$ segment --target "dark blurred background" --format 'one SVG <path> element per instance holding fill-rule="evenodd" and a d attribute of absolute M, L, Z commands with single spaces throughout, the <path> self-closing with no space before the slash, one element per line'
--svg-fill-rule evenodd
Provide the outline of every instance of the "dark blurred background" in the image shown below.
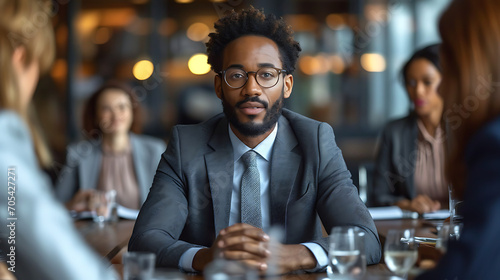
<path fill-rule="evenodd" d="M 53 0 L 55 5 L 52 17 L 56 32 L 57 58 L 50 75 L 42 78 L 35 97 L 36 111 L 55 159 L 54 166 L 55 173 L 64 163 L 66 144 L 86 137 L 81 131 L 81 110 L 89 95 L 108 79 L 123 79 L 133 85 L 145 109 L 143 133 L 161 138 L 168 142 L 168 135 L 173 125 L 180 123 L 197 123 L 221 111 L 221 106 L 213 91 L 214 74 L 206 63 L 205 44 L 215 21 L 232 9 L 238 10 L 252 5 L 283 17 L 293 28 L 303 50 L 294 76 L 295 80 L 292 97 L 287 100 L 287 107 L 312 118 L 331 124 L 355 182 L 359 184 L 358 175 L 371 166 L 380 129 L 388 120 L 405 115 L 409 109 L 409 102 L 399 76 L 400 67 L 416 48 L 440 41 L 437 25 L 440 14 L 450 0 L 291 0 L 285 1 L 253 0 Z"/>

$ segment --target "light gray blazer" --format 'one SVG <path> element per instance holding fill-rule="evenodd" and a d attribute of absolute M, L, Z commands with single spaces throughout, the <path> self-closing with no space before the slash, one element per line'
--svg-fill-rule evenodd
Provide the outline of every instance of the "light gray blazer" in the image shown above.
<path fill-rule="evenodd" d="M 210 247 L 219 231 L 229 225 L 229 219 L 233 178 L 233 152 L 228 133 L 228 122 L 222 113 L 213 118 L 201 124 L 188 126 L 176 126 L 173 130 L 167 150 L 162 156 L 150 193 L 139 214 L 129 245 L 130 251 L 150 251 L 156 253 L 158 266 L 177 267 L 181 256 L 187 250 L 194 247 Z M 332 128 L 328 124 L 315 121 L 285 109 L 279 120 L 277 136 L 272 150 L 270 188 L 270 211 L 271 225 L 283 227 L 286 244 L 297 244 L 305 242 L 315 242 L 327 251 L 328 245 L 327 238 L 322 237 L 321 221 L 329 233 L 333 226 L 354 225 L 361 227 L 366 233 L 366 257 L 369 264 L 378 263 L 381 255 L 379 239 L 375 225 L 366 207 L 359 197 L 357 188 L 352 184 L 351 175 L 347 169 L 340 150 L 336 144 Z"/>
<path fill-rule="evenodd" d="M 0 138 L 0 180 L 2 187 L 0 193 L 0 219 L 3 223 L 0 227 L 0 260 L 6 261 L 12 245 L 15 247 L 15 271 L 14 276 L 18 279 L 72 279 L 76 280 L 101 279 L 118 279 L 112 269 L 108 269 L 109 264 L 104 263 L 102 258 L 89 248 L 79 233 L 75 230 L 73 222 L 65 208 L 55 199 L 48 178 L 40 169 L 37 162 L 30 134 L 25 124 L 18 115 L 10 111 L 0 110 L 0 130 L 2 134 Z M 15 180 L 9 177 L 13 174 L 8 174 L 8 168 L 15 168 Z M 11 195 L 15 195 L 15 199 L 10 199 L 12 209 L 8 209 L 8 199 Z M 15 223 L 15 227 L 9 228 L 6 224 Z M 8 182 L 13 183 L 10 190 L 8 190 Z M 17 218 L 17 220 L 6 220 L 9 218 Z M 16 236 L 9 240 L 7 236 Z"/>
<path fill-rule="evenodd" d="M 56 195 L 59 200 L 63 202 L 69 201 L 78 190 L 96 189 L 102 164 L 102 142 L 98 139 L 77 142 L 69 146 L 68 149 L 66 165 L 60 173 L 56 187 Z M 153 180 L 156 169 L 162 153 L 166 150 L 165 142 L 152 137 L 130 133 L 130 138 L 134 168 L 139 188 L 140 198 L 141 204 L 145 201 Z"/>

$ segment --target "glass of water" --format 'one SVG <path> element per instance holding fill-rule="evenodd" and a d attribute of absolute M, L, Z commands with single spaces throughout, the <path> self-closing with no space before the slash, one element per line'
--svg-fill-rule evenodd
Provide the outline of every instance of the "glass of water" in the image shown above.
<path fill-rule="evenodd" d="M 154 253 L 148 252 L 127 252 L 122 255 L 123 271 L 123 280 L 151 280 L 153 276 L 155 269 L 155 262 L 156 258 Z"/>
<path fill-rule="evenodd" d="M 418 257 L 418 247 L 414 235 L 414 229 L 393 230 L 389 230 L 385 243 L 384 251 L 384 259 L 386 264 L 390 270 L 399 276 L 406 278 L 408 272 L 416 262 Z"/>
<path fill-rule="evenodd" d="M 460 238 L 461 230 L 462 227 L 461 224 L 446 224 L 442 226 L 441 227 L 438 232 L 438 237 L 436 243 L 436 248 L 442 252 L 443 254 L 446 253 L 448 246 L 448 242 L 453 240 L 457 240 Z"/>
<path fill-rule="evenodd" d="M 456 191 L 452 185 L 448 185 L 449 195 L 449 199 L 450 219 L 451 223 L 457 224 L 462 222 L 463 217 L 462 216 L 462 207 L 463 201 L 459 199 Z"/>
<path fill-rule="evenodd" d="M 329 238 L 329 261 L 327 269 L 327 272 L 330 279 L 354 279 L 363 276 L 366 270 L 366 258 L 364 250 L 364 233 L 360 228 L 352 226 L 342 226 L 333 228 Z"/>
<path fill-rule="evenodd" d="M 116 190 L 110 190 L 105 192 L 103 191 L 94 191 L 89 201 L 89 206 L 92 212 L 94 222 L 102 223 L 107 222 L 114 222 L 118 220 L 117 213 L 116 194 Z"/>

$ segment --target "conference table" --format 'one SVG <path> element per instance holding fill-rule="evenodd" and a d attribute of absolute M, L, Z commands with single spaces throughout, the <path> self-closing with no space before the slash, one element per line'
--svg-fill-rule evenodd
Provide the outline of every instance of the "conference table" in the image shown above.
<path fill-rule="evenodd" d="M 121 254 L 126 251 L 127 245 L 131 235 L 135 221 L 121 219 L 117 222 L 101 224 L 93 222 L 92 220 L 79 220 L 75 222 L 76 228 L 91 247 L 100 255 L 107 259 L 121 275 L 122 270 L 121 259 Z M 434 222 L 421 219 L 394 219 L 392 220 L 379 220 L 375 221 L 382 244 L 384 243 L 385 237 L 390 229 L 394 229 L 415 228 L 415 236 L 428 237 L 436 237 L 435 230 L 435 225 L 443 221 Z M 379 264 L 368 266 L 364 279 L 370 280 L 373 279 L 401 279 L 393 276 L 382 260 Z M 422 260 L 427 259 L 433 262 L 437 261 L 441 255 L 431 246 L 420 246 L 419 251 L 419 261 L 417 265 L 409 279 L 419 272 L 418 264 L 423 263 Z M 304 273 L 302 274 L 290 274 L 271 278 L 274 279 L 290 279 L 313 280 L 328 278 L 325 273 Z M 204 276 L 193 274 L 184 274 L 186 280 L 202 280 Z"/>
<path fill-rule="evenodd" d="M 134 220 L 129 220 L 121 219 L 117 222 L 113 223 L 96 223 L 91 220 L 79 220 L 74 223 L 77 229 L 91 247 L 100 255 L 107 258 L 110 261 L 117 257 L 120 251 L 127 247 L 129 239 L 130 239 L 135 222 Z"/>

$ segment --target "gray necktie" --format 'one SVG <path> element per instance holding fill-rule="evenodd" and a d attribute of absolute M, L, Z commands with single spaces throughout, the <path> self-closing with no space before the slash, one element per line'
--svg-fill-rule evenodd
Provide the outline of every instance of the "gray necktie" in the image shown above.
<path fill-rule="evenodd" d="M 241 209 L 240 213 L 241 217 L 241 222 L 249 224 L 262 229 L 261 205 L 260 200 L 260 175 L 257 166 L 256 157 L 257 155 L 255 151 L 251 150 L 242 155 L 242 159 L 246 169 L 242 175 L 241 188 L 241 195 L 240 199 L 241 205 Z"/>

